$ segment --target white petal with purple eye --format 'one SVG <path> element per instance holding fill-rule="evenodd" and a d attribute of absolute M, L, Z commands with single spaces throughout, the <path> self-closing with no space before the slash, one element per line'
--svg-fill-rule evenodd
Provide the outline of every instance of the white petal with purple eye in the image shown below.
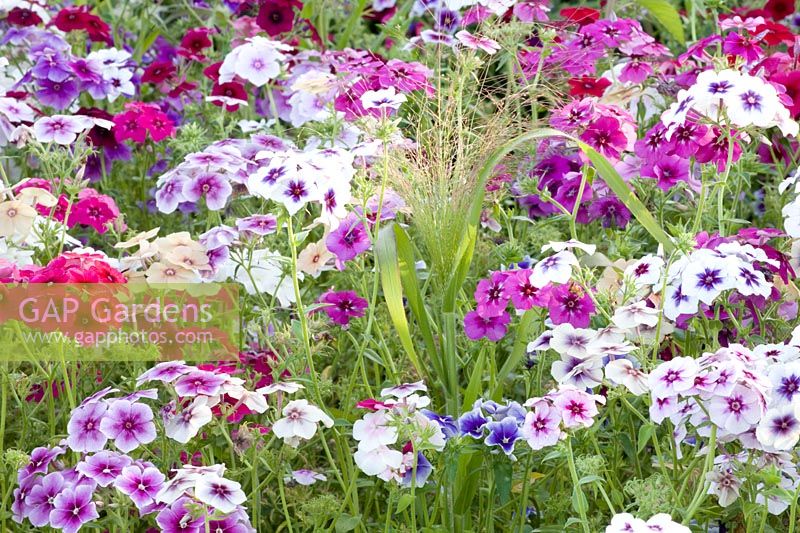
<path fill-rule="evenodd" d="M 748 126 L 752 125 L 764 128 L 775 125 L 775 118 L 780 106 L 777 93 L 774 87 L 758 78 L 750 76 L 742 76 L 742 82 L 725 99 L 728 117 L 733 124 L 739 126 Z"/>

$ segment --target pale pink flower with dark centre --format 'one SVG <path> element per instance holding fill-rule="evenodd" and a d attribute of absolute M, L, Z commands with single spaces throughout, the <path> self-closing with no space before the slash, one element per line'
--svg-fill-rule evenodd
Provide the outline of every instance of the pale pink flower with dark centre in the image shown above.
<path fill-rule="evenodd" d="M 599 413 L 596 404 L 596 397 L 577 389 L 569 388 L 561 388 L 554 396 L 553 403 L 560 413 L 562 419 L 565 427 L 569 428 L 584 427 L 590 427 L 594 422 L 593 418 Z"/>
<path fill-rule="evenodd" d="M 715 396 L 707 403 L 710 420 L 719 427 L 735 435 L 746 432 L 759 422 L 763 412 L 760 396 L 753 390 L 743 385 L 737 384 L 727 396 Z"/>
<path fill-rule="evenodd" d="M 115 444 L 120 451 L 127 453 L 141 445 L 152 442 L 157 436 L 154 423 L 152 410 L 144 404 L 131 402 L 127 400 L 115 400 L 110 406 L 100 425 L 101 430 L 109 439 L 113 439 Z"/>
<path fill-rule="evenodd" d="M 561 417 L 558 411 L 550 406 L 545 402 L 540 402 L 526 416 L 521 428 L 521 432 L 522 436 L 528 443 L 533 450 L 538 450 L 548 446 L 555 445 L 561 437 L 562 433 L 559 427 L 561 421 Z"/>

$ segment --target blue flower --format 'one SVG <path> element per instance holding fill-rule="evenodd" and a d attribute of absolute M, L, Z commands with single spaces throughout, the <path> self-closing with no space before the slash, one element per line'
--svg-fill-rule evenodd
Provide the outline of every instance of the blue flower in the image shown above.
<path fill-rule="evenodd" d="M 469 435 L 477 439 L 483 437 L 483 429 L 486 425 L 487 419 L 483 417 L 481 410 L 476 408 L 463 414 L 458 420 L 458 424 L 461 435 Z"/>
<path fill-rule="evenodd" d="M 453 417 L 448 415 L 442 415 L 426 409 L 422 409 L 421 412 L 430 420 L 437 422 L 445 435 L 446 439 L 456 436 L 458 433 L 458 428 Z"/>
<path fill-rule="evenodd" d="M 432 465 L 423 454 L 418 452 L 417 454 L 416 477 L 415 486 L 419 487 L 424 486 L 428 478 L 432 471 Z M 404 487 L 410 487 L 414 471 L 413 466 L 407 469 L 400 484 Z"/>
<path fill-rule="evenodd" d="M 491 422 L 487 424 L 489 435 L 485 438 L 485 443 L 490 446 L 500 446 L 507 455 L 513 453 L 515 442 L 519 437 L 519 431 L 517 423 L 513 417 L 508 417 L 498 422 Z"/>

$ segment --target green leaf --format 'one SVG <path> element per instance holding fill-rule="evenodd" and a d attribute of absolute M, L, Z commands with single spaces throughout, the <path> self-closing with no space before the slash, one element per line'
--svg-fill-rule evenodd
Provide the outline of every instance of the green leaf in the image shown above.
<path fill-rule="evenodd" d="M 494 478 L 498 497 L 501 505 L 505 505 L 510 499 L 512 484 L 512 473 L 513 475 L 512 464 L 503 457 L 500 460 L 495 462 L 494 469 Z"/>
<path fill-rule="evenodd" d="M 582 515 L 588 511 L 588 502 L 585 495 L 581 489 L 579 485 L 573 488 L 572 501 L 572 506 L 574 511 Z"/>
<path fill-rule="evenodd" d="M 667 0 L 637 0 L 637 3 L 647 10 L 656 20 L 659 23 L 666 28 L 669 33 L 681 44 L 685 44 L 685 36 L 682 21 L 678 12 L 672 4 Z"/>
<path fill-rule="evenodd" d="M 414 496 L 409 493 L 405 493 L 399 498 L 397 506 L 394 514 L 398 514 L 404 511 L 414 500 Z"/>
<path fill-rule="evenodd" d="M 643 425 L 639 428 L 637 442 L 637 453 L 641 453 L 641 452 L 649 442 L 655 428 L 655 426 L 651 424 L 646 424 L 648 425 Z"/>
<path fill-rule="evenodd" d="M 394 234 L 391 226 L 386 226 L 380 230 L 375 247 L 375 256 L 377 260 L 385 299 L 389 313 L 402 345 L 412 364 L 419 375 L 423 375 L 423 370 L 415 350 L 403 304 L 402 288 L 398 263 Z"/>
<path fill-rule="evenodd" d="M 338 533 L 345 533 L 354 530 L 361 522 L 361 516 L 352 516 L 348 514 L 342 514 L 337 519 L 335 523 L 335 531 Z"/>
<path fill-rule="evenodd" d="M 504 386 L 504 381 L 513 370 L 518 367 L 525 355 L 536 311 L 532 310 L 526 310 L 516 329 L 516 336 L 511 353 L 502 366 L 497 375 L 495 388 L 492 394 L 492 399 L 499 401 L 502 397 Z"/>
<path fill-rule="evenodd" d="M 582 477 L 579 481 L 579 485 L 582 485 L 594 482 L 599 482 L 601 483 L 601 485 L 604 480 L 601 476 L 595 475 L 589 475 Z"/>
<path fill-rule="evenodd" d="M 591 161 L 597 172 L 609 187 L 631 212 L 637 220 L 664 248 L 667 253 L 674 249 L 674 245 L 670 237 L 662 228 L 647 208 L 636 196 L 632 190 L 605 157 L 594 149 L 581 141 L 575 141 L 579 147 Z"/>

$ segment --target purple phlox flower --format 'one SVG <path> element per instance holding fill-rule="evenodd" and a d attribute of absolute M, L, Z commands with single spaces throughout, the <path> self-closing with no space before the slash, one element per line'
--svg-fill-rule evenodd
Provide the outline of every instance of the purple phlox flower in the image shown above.
<path fill-rule="evenodd" d="M 648 159 L 643 162 L 641 172 L 641 176 L 655 179 L 658 181 L 658 185 L 662 190 L 667 191 L 680 182 L 689 181 L 689 161 L 682 157 L 675 155 L 669 155 L 667 156 L 657 156 L 653 159 Z"/>
<path fill-rule="evenodd" d="M 68 435 L 66 442 L 69 447 L 73 450 L 81 452 L 95 452 L 103 449 L 108 439 L 108 437 L 101 431 L 100 426 L 108 408 L 104 402 L 95 402 L 78 407 L 72 412 L 70 420 L 67 427 Z"/>
<path fill-rule="evenodd" d="M 229 246 L 235 243 L 239 236 L 238 230 L 226 225 L 221 225 L 212 228 L 200 236 L 199 242 L 205 246 L 207 250 L 213 250 Z"/>
<path fill-rule="evenodd" d="M 240 505 L 246 501 L 246 496 L 241 489 L 241 485 L 237 482 L 213 474 L 209 474 L 200 477 L 197 481 L 195 487 L 195 497 L 202 502 L 224 513 L 228 513 L 232 512 Z"/>
<path fill-rule="evenodd" d="M 54 507 L 49 516 L 50 523 L 53 528 L 60 529 L 66 533 L 75 533 L 86 523 L 100 517 L 92 500 L 93 492 L 92 488 L 83 485 L 74 487 L 66 488 L 52 501 Z"/>
<path fill-rule="evenodd" d="M 359 297 L 355 291 L 334 291 L 328 290 L 319 299 L 319 303 L 324 304 L 320 309 L 323 312 L 335 323 L 342 326 L 347 326 L 352 318 L 358 318 L 364 316 L 368 303 L 364 298 Z"/>
<path fill-rule="evenodd" d="M 156 205 L 159 211 L 166 214 L 170 214 L 176 210 L 180 204 L 186 202 L 183 191 L 189 182 L 186 178 L 178 174 L 174 174 L 162 182 L 155 195 Z"/>
<path fill-rule="evenodd" d="M 182 361 L 166 361 L 158 364 L 141 374 L 137 379 L 136 383 L 138 387 L 150 381 L 159 381 L 169 383 L 181 376 L 191 371 L 192 367 L 188 366 Z"/>
<path fill-rule="evenodd" d="M 220 388 L 228 377 L 226 374 L 217 374 L 212 372 L 201 370 L 194 370 L 181 376 L 174 383 L 175 389 L 178 395 L 182 397 L 188 397 L 201 395 L 212 396 L 219 394 Z"/>
<path fill-rule="evenodd" d="M 129 466 L 124 468 L 121 474 L 114 483 L 115 488 L 130 497 L 138 509 L 142 509 L 146 506 L 155 502 L 155 497 L 161 488 L 166 477 L 156 467 L 147 467 L 133 466 Z"/>
<path fill-rule="evenodd" d="M 187 506 L 191 505 L 191 500 L 185 497 L 176 500 L 168 507 L 163 509 L 156 517 L 156 522 L 161 529 L 162 533 L 202 533 L 205 529 L 205 521 L 203 516 L 192 516 Z"/>
<path fill-rule="evenodd" d="M 477 311 L 479 315 L 485 318 L 498 316 L 504 314 L 510 298 L 504 290 L 504 286 L 507 276 L 505 272 L 494 272 L 489 279 L 482 279 L 478 284 L 474 294 L 477 304 Z"/>
<path fill-rule="evenodd" d="M 251 215 L 251 216 L 236 220 L 236 226 L 238 231 L 244 233 L 249 233 L 262 236 L 275 233 L 277 226 L 277 218 L 272 215 Z"/>
<path fill-rule="evenodd" d="M 146 444 L 153 441 L 157 436 L 155 426 L 153 422 L 153 411 L 146 405 L 119 399 L 112 402 L 106 415 L 101 422 L 101 430 L 106 437 L 113 439 L 117 448 L 124 453 L 130 452 L 141 444 Z"/>
<path fill-rule="evenodd" d="M 300 485 L 307 486 L 312 485 L 318 481 L 326 481 L 327 477 L 323 474 L 307 469 L 300 469 L 292 471 L 291 475 L 286 478 L 287 481 L 293 481 Z"/>
<path fill-rule="evenodd" d="M 506 455 L 512 455 L 515 443 L 520 437 L 518 423 L 513 417 L 507 417 L 501 420 L 489 422 L 486 427 L 489 433 L 484 441 L 487 446 L 500 446 Z"/>
<path fill-rule="evenodd" d="M 49 524 L 50 520 L 50 513 L 55 509 L 54 500 L 61 492 L 65 486 L 65 481 L 62 475 L 56 471 L 45 476 L 41 479 L 41 483 L 33 487 L 25 500 L 25 504 L 29 507 L 28 518 L 33 526 L 38 527 L 42 527 Z"/>
<path fill-rule="evenodd" d="M 341 223 L 336 230 L 332 231 L 325 240 L 326 247 L 337 257 L 338 262 L 344 262 L 353 259 L 370 248 L 371 243 L 368 233 L 362 221 L 354 213 L 350 213 Z"/>
<path fill-rule="evenodd" d="M 83 475 L 92 480 L 102 487 L 108 487 L 122 472 L 123 468 L 129 466 L 132 462 L 131 458 L 126 455 L 116 452 L 107 450 L 103 450 L 85 458 L 76 465 L 76 470 Z"/>
<path fill-rule="evenodd" d="M 622 229 L 626 228 L 630 220 L 632 215 L 623 202 L 613 195 L 609 195 L 597 199 L 589 206 L 589 220 L 594 221 L 600 219 L 603 227 L 610 228 L 615 226 Z"/>
<path fill-rule="evenodd" d="M 42 104 L 46 105 L 58 110 L 66 109 L 75 99 L 79 94 L 78 84 L 73 79 L 66 79 L 62 81 L 55 81 L 48 79 L 43 79 L 38 81 L 39 89 L 36 93 L 37 97 Z"/>
<path fill-rule="evenodd" d="M 228 180 L 223 175 L 212 173 L 203 173 L 190 180 L 184 182 L 182 192 L 184 199 L 193 202 L 198 201 L 201 197 L 205 197 L 207 207 L 211 210 L 219 210 L 224 208 L 232 192 L 232 188 Z"/>
<path fill-rule="evenodd" d="M 31 453 L 29 463 L 20 470 L 18 476 L 20 479 L 35 474 L 46 473 L 51 462 L 57 457 L 65 453 L 63 448 L 56 446 L 51 448 L 47 447 L 36 447 Z"/>
<path fill-rule="evenodd" d="M 41 485 L 41 476 L 31 475 L 19 479 L 18 487 L 13 490 L 13 500 L 11 506 L 12 518 L 15 522 L 20 523 L 30 514 L 31 508 L 26 504 L 26 500 L 34 487 Z"/>
<path fill-rule="evenodd" d="M 464 318 L 464 327 L 467 337 L 474 341 L 485 337 L 494 342 L 500 340 L 505 334 L 507 330 L 507 326 L 510 321 L 510 315 L 504 311 L 500 316 L 482 317 L 478 311 L 469 311 Z"/>

